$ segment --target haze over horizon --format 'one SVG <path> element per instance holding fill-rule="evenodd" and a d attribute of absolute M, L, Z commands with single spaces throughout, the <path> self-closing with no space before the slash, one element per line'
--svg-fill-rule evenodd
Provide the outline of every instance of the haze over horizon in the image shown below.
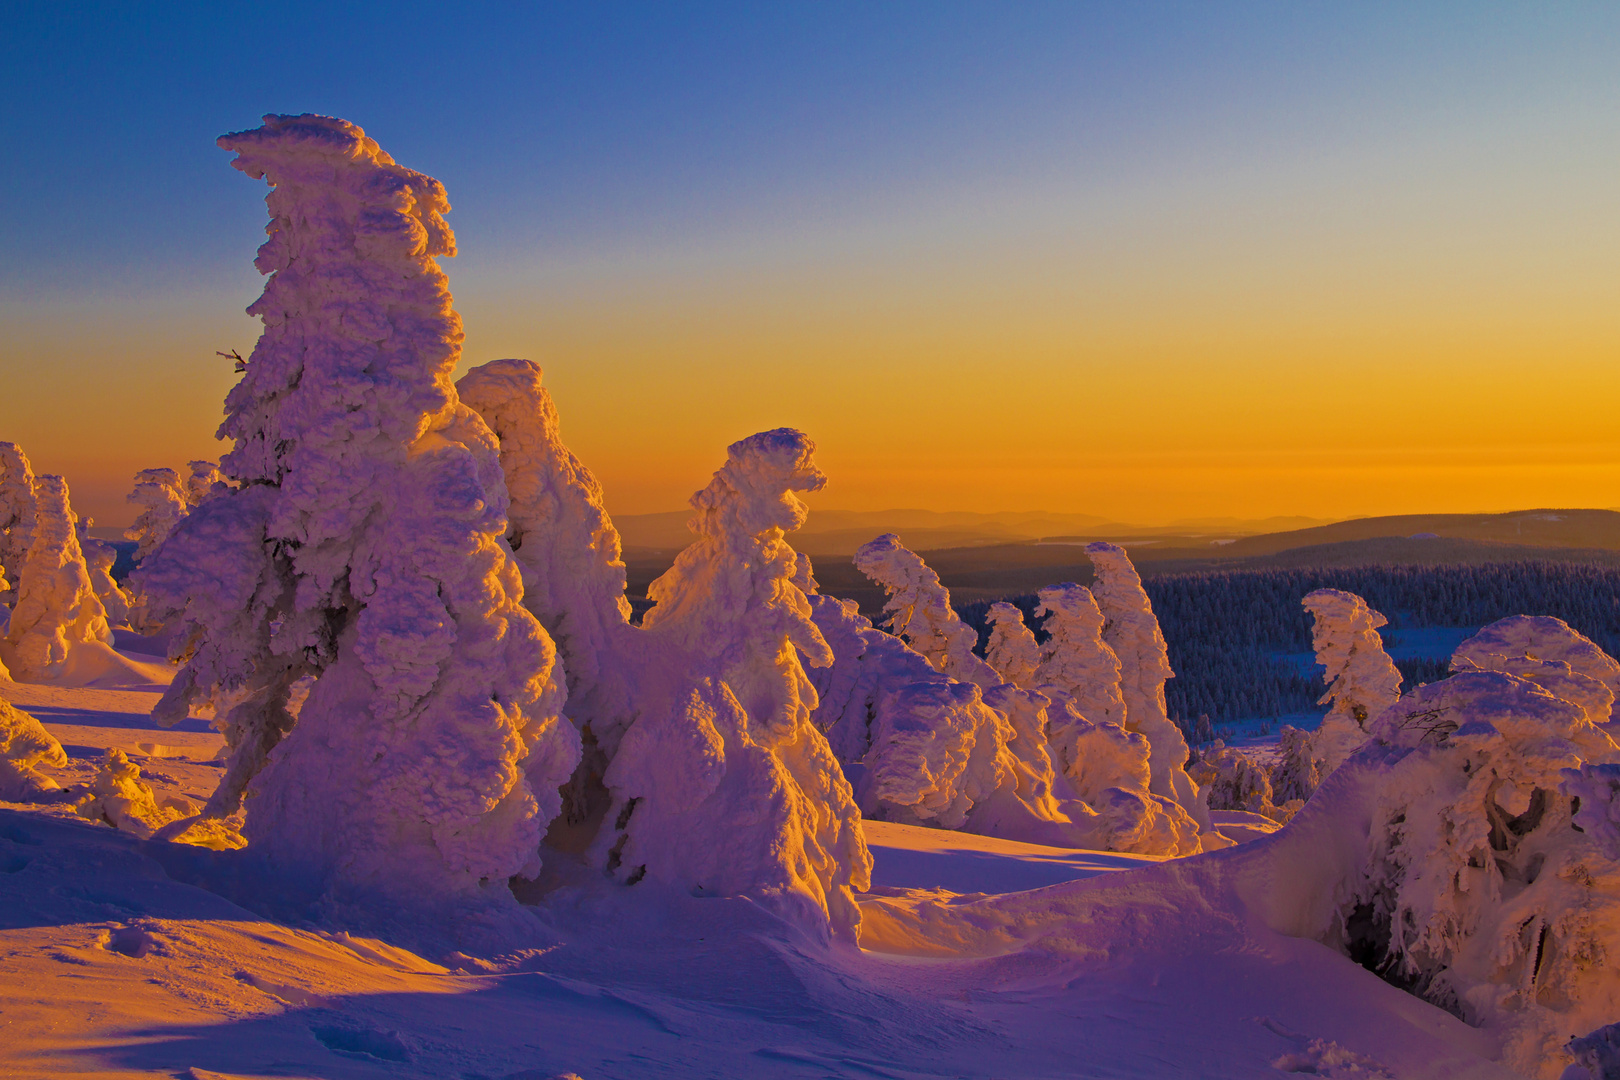
<path fill-rule="evenodd" d="M 1620 142 L 1620 11 L 1477 6 L 1310 8 L 1266 4 L 1137 8 L 822 5 L 798 10 L 541 7 L 469 14 L 419 6 L 286 6 L 276 24 L 318 21 L 321 35 L 275 33 L 247 9 L 175 5 L 158 14 L 63 5 L 17 11 L 0 52 L 5 223 L 0 227 L 1 437 L 21 443 L 39 470 L 66 473 L 79 511 L 116 526 L 134 515 L 122 501 L 136 469 L 220 455 L 212 433 L 234 372 L 215 350 L 250 352 L 259 325 L 241 313 L 263 286 L 251 263 L 264 223 L 263 188 L 232 170 L 213 138 L 273 112 L 337 114 L 365 128 L 402 162 L 446 183 L 461 254 L 444 262 L 467 331 L 466 364 L 524 355 L 544 365 L 570 445 L 601 479 L 614 513 L 676 511 L 749 432 L 790 424 L 811 434 L 830 482 L 811 507 L 1078 512 L 1144 525 L 1189 518 L 1320 518 L 1620 504 L 1618 208 L 1611 195 Z"/>

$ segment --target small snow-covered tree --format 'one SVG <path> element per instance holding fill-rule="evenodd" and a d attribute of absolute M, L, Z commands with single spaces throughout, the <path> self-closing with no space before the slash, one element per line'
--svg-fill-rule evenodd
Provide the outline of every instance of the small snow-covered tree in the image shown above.
<path fill-rule="evenodd" d="M 585 736 L 589 766 L 599 775 L 636 712 L 630 680 L 636 650 L 619 536 L 610 519 L 599 482 L 562 441 L 557 410 L 542 382 L 541 368 L 529 360 L 503 359 L 471 369 L 456 385 L 461 399 L 480 414 L 499 439 L 501 462 L 511 500 L 508 543 L 524 572 L 524 604 L 550 633 L 566 663 L 569 715 Z"/>
<path fill-rule="evenodd" d="M 1365 741 L 1367 724 L 1400 698 L 1401 675 L 1386 653 L 1377 629 L 1387 624 L 1387 619 L 1354 593 L 1333 589 L 1318 589 L 1304 596 L 1302 606 L 1313 615 L 1313 642 L 1317 663 L 1323 666 L 1326 691 L 1318 704 L 1332 704 L 1311 742 L 1321 776 L 1327 776 Z"/>
<path fill-rule="evenodd" d="M 136 520 L 125 532 L 125 539 L 137 542 L 135 558 L 139 563 L 159 546 L 190 509 L 177 472 L 168 468 L 152 468 L 139 471 L 135 477 L 135 486 L 126 500 L 143 508 Z"/>
<path fill-rule="evenodd" d="M 194 508 L 217 491 L 224 490 L 230 487 L 228 480 L 218 467 L 216 462 L 205 460 L 193 460 L 188 462 L 189 473 L 184 479 L 182 493 L 188 508 Z"/>
<path fill-rule="evenodd" d="M 60 789 L 55 780 L 37 771 L 41 765 L 59 768 L 67 766 L 68 759 L 62 745 L 35 718 L 0 698 L 0 799 L 17 802 L 34 801 L 49 797 Z"/>
<path fill-rule="evenodd" d="M 986 617 L 991 629 L 986 651 L 986 660 L 1005 682 L 1028 689 L 1034 686 L 1033 677 L 1042 660 L 1040 646 L 1024 621 L 1022 612 L 1014 603 L 998 602 L 991 605 Z"/>
<path fill-rule="evenodd" d="M 81 644 L 110 644 L 112 637 L 105 610 L 96 594 L 78 539 L 67 484 L 61 476 L 44 474 L 35 481 L 36 513 L 31 546 L 23 565 L 17 598 L 5 640 L 6 663 L 15 676 L 26 681 L 48 678 Z"/>
<path fill-rule="evenodd" d="M 917 555 L 906 548 L 896 534 L 883 534 L 858 549 L 853 560 L 860 571 L 885 589 L 888 599 L 883 612 L 889 617 L 889 630 L 950 677 L 988 689 L 1004 682 L 994 669 L 972 652 L 978 640 L 975 631 L 960 620 L 950 603 L 949 593 L 935 572 Z"/>
<path fill-rule="evenodd" d="M 853 894 L 868 888 L 871 865 L 852 792 L 825 737 L 811 721 L 818 697 L 799 660 L 801 652 L 816 666 L 831 664 L 832 652 L 812 621 L 804 593 L 793 584 L 797 557 L 784 535 L 801 527 L 808 511 L 794 493 L 820 489 L 826 478 L 813 466 L 813 443 L 800 431 L 778 428 L 731 444 L 725 464 L 692 500 L 695 540 L 648 590 L 656 605 L 643 620 L 650 668 L 643 675 L 641 712 L 625 733 L 604 778 L 614 802 L 592 852 L 612 873 L 628 883 L 645 876 L 704 892 L 758 897 L 792 920 L 852 942 L 860 921 Z"/>
<path fill-rule="evenodd" d="M 9 604 L 14 603 L 23 565 L 31 546 L 35 515 L 35 480 L 28 458 L 16 443 L 0 442 L 0 576 L 5 578 L 9 587 L 0 599 Z"/>
<path fill-rule="evenodd" d="M 1184 767 L 1190 751 L 1183 733 L 1168 717 L 1165 696 L 1165 682 L 1174 675 L 1169 663 L 1166 643 L 1140 578 L 1124 549 L 1108 542 L 1092 542 L 1086 548 L 1097 574 L 1091 591 L 1105 619 L 1102 637 L 1118 657 L 1121 667 L 1121 689 L 1125 704 L 1125 728 L 1146 735 L 1151 748 L 1151 791 L 1176 800 L 1207 832 L 1211 827 L 1207 807 Z"/>
<path fill-rule="evenodd" d="M 1572 1060 L 1564 1046 L 1573 1031 L 1588 1031 L 1612 1020 L 1620 1006 L 1620 971 L 1611 956 L 1620 926 L 1620 748 L 1575 705 L 1526 680 L 1500 672 L 1466 671 L 1411 692 L 1373 721 L 1369 745 L 1340 771 L 1369 770 L 1374 779 L 1366 861 L 1350 878 L 1351 900 L 1342 917 L 1353 949 L 1379 971 L 1500 1038 L 1506 1064 L 1529 1075 L 1553 1078 Z M 1352 789 L 1329 783 L 1311 806 L 1331 814 L 1333 798 Z"/>
<path fill-rule="evenodd" d="M 521 603 L 521 573 L 505 543 L 507 498 L 495 438 L 476 413 L 459 402 L 449 377 L 460 356 L 461 326 L 436 256 L 454 254 L 444 189 L 436 180 L 398 165 L 355 125 L 326 116 L 271 116 L 258 128 L 221 137 L 240 171 L 269 183 L 270 234 L 255 263 L 270 280 L 249 312 L 264 319 L 263 333 L 227 403 L 220 435 L 236 441 L 221 469 L 241 486 L 215 494 L 191 512 L 137 572 L 155 617 L 177 628 L 172 647 L 187 661 L 158 714 L 173 721 L 199 696 L 221 692 L 234 702 L 223 721 L 231 751 L 224 778 L 203 813 L 212 819 L 233 813 L 251 783 L 243 833 L 271 864 L 312 879 L 339 903 L 380 892 L 426 904 L 478 895 L 509 904 L 508 878 L 538 872 L 540 839 L 579 756 L 578 735 L 559 714 L 564 693 L 551 639 Z M 296 680 L 315 678 L 295 723 L 287 703 Z"/>

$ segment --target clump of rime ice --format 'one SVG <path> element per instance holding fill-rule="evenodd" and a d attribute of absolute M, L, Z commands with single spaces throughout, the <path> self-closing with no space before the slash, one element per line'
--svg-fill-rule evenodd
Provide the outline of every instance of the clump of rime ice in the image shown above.
<path fill-rule="evenodd" d="M 1332 589 L 1313 590 L 1302 599 L 1302 606 L 1313 615 L 1313 644 L 1317 663 L 1323 666 L 1326 690 L 1318 704 L 1332 704 L 1311 742 L 1321 777 L 1330 774 L 1365 741 L 1367 724 L 1400 698 L 1401 675 L 1386 653 L 1377 628 L 1387 625 L 1387 619 L 1354 593 Z"/>
<path fill-rule="evenodd" d="M 14 676 L 25 681 L 46 678 L 61 667 L 75 648 L 91 643 L 111 644 L 112 636 L 105 609 L 97 596 L 78 539 L 66 481 L 60 476 L 44 474 L 35 481 L 36 513 L 31 545 L 23 564 L 16 602 L 5 639 L 6 661 Z"/>
<path fill-rule="evenodd" d="M 1501 672 L 1466 671 L 1413 691 L 1372 722 L 1372 742 L 1340 771 L 1371 769 L 1376 775 L 1367 858 L 1353 878 L 1353 897 L 1344 916 L 1351 953 L 1402 985 L 1501 1037 L 1506 1063 L 1530 1075 L 1552 1077 L 1572 1059 L 1564 1046 L 1572 1031 L 1590 1031 L 1620 1014 L 1620 971 L 1609 952 L 1620 937 L 1620 749 L 1579 705 L 1556 696 L 1531 681 Z"/>
<path fill-rule="evenodd" d="M 126 500 L 142 508 L 134 523 L 125 532 L 125 539 L 137 542 L 135 560 L 139 563 L 161 544 L 190 510 L 178 473 L 169 468 L 152 468 L 139 471 L 135 477 L 135 486 Z"/>
<path fill-rule="evenodd" d="M 307 115 L 266 117 L 264 127 L 221 137 L 239 171 L 270 182 L 268 238 L 255 263 L 270 281 L 249 312 L 264 319 L 264 331 L 227 403 L 220 435 L 236 440 L 220 467 L 240 487 L 214 493 L 190 513 L 137 573 L 155 616 L 176 628 L 173 649 L 187 661 L 156 715 L 173 722 L 203 695 L 224 694 L 234 703 L 222 720 L 230 750 L 226 773 L 203 814 L 215 819 L 233 813 L 251 783 L 243 834 L 274 863 L 314 877 L 337 899 L 383 890 L 422 901 L 486 892 L 498 901 L 511 875 L 537 873 L 539 840 L 579 755 L 578 734 L 558 715 L 564 694 L 551 640 L 521 602 L 521 574 L 505 544 L 507 500 L 494 435 L 457 397 L 450 380 L 463 336 L 437 256 L 454 253 L 444 190 L 436 180 L 395 164 L 361 129 L 343 120 Z M 315 678 L 295 723 L 288 700 L 296 681 Z"/>
<path fill-rule="evenodd" d="M 60 788 L 55 780 L 37 771 L 40 765 L 59 768 L 68 766 L 68 758 L 61 744 L 35 718 L 0 698 L 0 799 L 17 802 L 34 801 L 48 797 Z"/>
<path fill-rule="evenodd" d="M 1139 576 L 1123 547 L 1101 541 L 1088 544 L 1086 550 L 1094 565 L 1096 577 L 1091 591 L 1105 619 L 1102 637 L 1118 657 L 1121 667 L 1121 689 L 1125 704 L 1124 726 L 1147 737 L 1151 748 L 1150 788 L 1154 793 L 1176 800 L 1206 832 L 1212 828 L 1207 807 L 1184 767 L 1189 749 L 1182 731 L 1168 718 L 1164 687 L 1172 675 L 1165 640 Z"/>
<path fill-rule="evenodd" d="M 456 385 L 462 401 L 480 414 L 499 440 L 501 462 L 510 498 L 508 543 L 524 573 L 524 604 L 550 633 L 565 661 L 569 716 L 582 730 L 597 773 L 610 761 L 635 710 L 626 652 L 634 649 L 620 539 L 607 513 L 601 484 L 561 440 L 557 409 L 543 383 L 541 368 L 529 360 L 502 359 L 471 369 Z"/>
<path fill-rule="evenodd" d="M 7 604 L 14 603 L 23 565 L 31 544 L 36 513 L 34 492 L 35 480 L 28 458 L 14 442 L 0 442 L 0 576 L 6 580 L 7 587 L 0 597 Z"/>
<path fill-rule="evenodd" d="M 1027 689 L 1035 686 L 1034 677 L 1042 659 L 1041 649 L 1033 633 L 1025 623 L 1021 609 L 1012 603 L 998 602 L 991 605 L 987 613 L 987 620 L 991 628 L 985 659 L 1006 683 Z"/>
<path fill-rule="evenodd" d="M 936 574 L 920 557 L 906 548 L 895 534 L 886 534 L 864 544 L 855 554 L 854 563 L 861 572 L 884 588 L 888 596 L 884 611 L 889 620 L 889 630 L 949 677 L 987 689 L 1004 682 L 992 667 L 972 652 L 977 642 L 977 632 L 960 620 L 950 603 L 949 593 Z"/>
<path fill-rule="evenodd" d="M 1613 725 L 1612 705 L 1615 695 L 1620 695 L 1620 664 L 1598 645 L 1556 617 L 1518 615 L 1497 621 L 1459 645 L 1452 656 L 1452 671 L 1497 670 L 1519 675 L 1545 685 L 1547 680 L 1563 677 L 1565 696 L 1586 706 L 1594 723 Z M 1610 712 L 1604 712 L 1605 689 Z M 1620 733 L 1620 729 L 1609 727 L 1611 734 Z"/>
<path fill-rule="evenodd" d="M 797 557 L 784 535 L 801 527 L 808 513 L 795 492 L 819 490 L 826 478 L 813 466 L 813 443 L 799 431 L 778 428 L 734 443 L 710 484 L 692 498 L 694 541 L 648 590 L 656 605 L 644 619 L 645 653 L 662 674 L 662 689 L 644 681 L 639 715 L 625 732 L 603 779 L 614 801 L 593 852 L 621 881 L 652 878 L 704 893 L 755 896 L 795 921 L 853 942 L 861 918 L 852 893 L 869 888 L 871 863 L 853 794 L 826 739 L 810 719 L 819 701 L 799 659 L 801 653 L 818 667 L 832 663 L 832 652 L 813 622 L 805 594 L 793 583 Z"/>

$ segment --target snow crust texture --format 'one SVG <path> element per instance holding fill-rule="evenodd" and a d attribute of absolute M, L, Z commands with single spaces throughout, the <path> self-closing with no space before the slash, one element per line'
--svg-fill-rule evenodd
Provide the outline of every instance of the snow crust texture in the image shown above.
<path fill-rule="evenodd" d="M 1189 754 L 1185 736 L 1168 717 L 1164 685 L 1174 674 L 1169 663 L 1166 642 L 1136 570 L 1122 546 L 1094 541 L 1085 547 L 1097 575 L 1091 591 L 1105 620 L 1102 637 L 1118 658 L 1121 671 L 1120 685 L 1125 707 L 1124 727 L 1146 736 L 1151 748 L 1150 789 L 1156 794 L 1175 800 L 1206 831 L 1212 831 L 1208 808 L 1184 767 Z"/>
<path fill-rule="evenodd" d="M 853 894 L 869 888 L 871 863 L 853 793 L 825 737 L 810 719 L 819 701 L 799 658 L 827 667 L 834 655 L 814 622 L 804 593 L 794 582 L 797 556 L 784 537 L 802 526 L 808 512 L 795 493 L 820 489 L 826 480 L 813 463 L 813 443 L 800 431 L 778 428 L 734 443 L 710 484 L 692 497 L 694 541 L 648 590 L 656 605 L 643 620 L 648 676 L 643 684 L 638 718 L 626 730 L 603 778 L 614 803 L 595 843 L 595 857 L 623 881 L 652 878 L 702 893 L 753 896 L 800 925 L 853 942 L 861 918 Z"/>
<path fill-rule="evenodd" d="M 505 543 L 507 498 L 495 437 L 474 412 L 459 402 L 449 378 L 459 356 L 462 331 L 435 256 L 455 253 L 440 183 L 397 164 L 357 127 L 342 120 L 306 115 L 266 117 L 264 127 L 221 137 L 239 170 L 269 182 L 270 225 L 255 264 L 270 280 L 249 313 L 262 317 L 265 329 L 227 403 L 220 435 L 236 441 L 220 468 L 239 488 L 211 491 L 136 574 L 157 617 L 176 626 L 175 653 L 188 661 L 158 711 L 172 722 L 203 695 L 228 695 L 235 703 L 221 720 L 231 749 L 225 777 L 203 813 L 212 819 L 230 815 L 249 791 L 244 834 L 263 856 L 320 882 L 340 902 L 382 891 L 430 904 L 443 897 L 484 895 L 499 903 L 509 876 L 537 873 L 540 833 L 560 808 L 558 789 L 579 760 L 578 735 L 560 714 L 565 692 L 552 641 L 522 603 L 521 574 Z M 316 678 L 294 724 L 288 701 L 295 682 Z"/>
<path fill-rule="evenodd" d="M 78 540 L 67 484 L 60 476 L 44 474 L 35 481 L 36 516 L 30 546 L 22 568 L 17 598 L 5 640 L 4 660 L 16 678 L 24 681 L 45 679 L 61 668 L 75 648 L 91 643 L 111 644 L 112 636 L 105 609 L 98 598 Z"/>

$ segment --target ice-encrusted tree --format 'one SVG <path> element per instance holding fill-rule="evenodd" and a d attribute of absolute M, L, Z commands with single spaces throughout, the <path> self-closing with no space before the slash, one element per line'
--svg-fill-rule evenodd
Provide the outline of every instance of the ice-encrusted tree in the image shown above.
<path fill-rule="evenodd" d="M 1571 1034 L 1610 1022 L 1620 1006 L 1620 970 L 1610 956 L 1620 928 L 1620 748 L 1574 704 L 1527 680 L 1500 672 L 1466 671 L 1411 692 L 1373 721 L 1368 746 L 1339 771 L 1350 782 L 1358 768 L 1369 774 L 1371 826 L 1363 863 L 1347 876 L 1344 921 L 1352 946 L 1372 967 L 1501 1039 L 1506 1064 L 1527 1074 L 1553 1078 L 1571 1060 L 1564 1046 Z M 1311 806 L 1328 814 L 1351 788 L 1335 775 Z M 1344 824 L 1366 819 L 1368 810 L 1358 808 Z"/>
<path fill-rule="evenodd" d="M 1102 541 L 1089 543 L 1086 550 L 1094 565 L 1096 576 L 1091 591 L 1105 619 L 1102 637 L 1118 657 L 1121 667 L 1121 690 L 1125 705 L 1124 727 L 1147 736 L 1151 749 L 1151 791 L 1176 800 L 1207 832 L 1211 827 L 1207 807 L 1184 767 L 1190 750 L 1182 731 L 1168 718 L 1164 683 L 1175 674 L 1170 667 L 1165 639 L 1139 576 L 1123 547 Z"/>
<path fill-rule="evenodd" d="M 1126 712 L 1121 682 L 1122 670 L 1118 656 L 1103 639 L 1104 618 L 1091 592 L 1078 584 L 1066 583 L 1041 588 L 1036 615 L 1045 617 L 1043 628 L 1049 636 L 1040 648 L 1040 663 L 1033 680 L 1037 686 L 1054 688 L 1062 692 L 1086 719 L 1094 723 L 1125 724 Z"/>
<path fill-rule="evenodd" d="M 951 606 L 949 594 L 936 572 L 904 545 L 896 534 L 883 534 L 858 549 L 853 560 L 860 571 L 885 589 L 888 598 L 883 610 L 889 620 L 888 629 L 950 677 L 988 689 L 1004 682 L 992 667 L 972 652 L 977 643 L 977 632 L 961 621 Z"/>
<path fill-rule="evenodd" d="M 47 678 L 65 662 L 76 648 L 90 644 L 111 644 L 112 636 L 104 607 L 97 596 L 78 540 L 67 483 L 61 476 L 45 474 L 36 478 L 34 489 L 36 512 L 31 545 L 22 569 L 17 598 L 5 640 L 7 665 L 15 677 L 26 681 Z"/>
<path fill-rule="evenodd" d="M 81 519 L 76 526 L 76 532 L 94 591 L 102 603 L 110 625 L 114 627 L 127 625 L 131 618 L 131 598 L 113 576 L 112 571 L 117 558 L 117 549 L 110 543 L 90 536 L 88 531 L 93 525 L 93 519 Z"/>
<path fill-rule="evenodd" d="M 34 477 L 29 460 L 16 443 L 0 442 L 0 575 L 6 579 L 8 587 L 0 599 L 9 604 L 14 603 L 23 565 L 32 542 L 35 514 Z"/>
<path fill-rule="evenodd" d="M 52 735 L 30 714 L 17 709 L 4 699 L 0 699 L 0 799 L 19 802 L 47 799 L 61 789 L 56 781 L 38 771 L 39 765 L 60 768 L 67 766 L 68 758 L 59 741 Z"/>
<path fill-rule="evenodd" d="M 1016 605 L 1005 602 L 997 602 L 991 605 L 986 617 L 991 629 L 986 651 L 986 660 L 1006 683 L 1029 689 L 1036 685 L 1033 678 L 1042 658 L 1040 647 L 1033 633 L 1025 623 L 1022 612 Z"/>
<path fill-rule="evenodd" d="M 1302 606 L 1313 615 L 1312 639 L 1317 663 L 1323 666 L 1326 691 L 1318 704 L 1332 704 L 1312 740 L 1312 749 L 1322 776 L 1327 776 L 1365 741 L 1368 723 L 1400 698 L 1402 676 L 1385 652 L 1378 628 L 1387 625 L 1387 619 L 1354 593 L 1335 589 L 1318 589 L 1302 598 Z"/>
<path fill-rule="evenodd" d="M 1609 691 L 1611 710 L 1615 694 L 1620 696 L 1620 664 L 1595 643 L 1560 619 L 1548 616 L 1517 615 L 1492 623 L 1459 645 L 1452 655 L 1451 670 L 1501 670 L 1527 677 L 1530 670 L 1539 670 L 1547 678 L 1553 677 L 1549 668 L 1533 669 L 1512 662 L 1522 659 L 1567 665 L 1569 674 L 1577 680 L 1594 680 Z M 1582 685 L 1583 702 L 1593 709 L 1601 709 L 1602 692 L 1593 687 Z M 1594 723 L 1608 726 L 1612 736 L 1620 732 L 1611 713 L 1593 715 Z"/>
<path fill-rule="evenodd" d="M 556 405 L 542 383 L 542 368 L 528 360 L 502 359 L 472 369 L 456 383 L 461 400 L 479 413 L 499 439 L 501 462 L 510 496 L 508 543 L 524 572 L 524 603 L 553 637 L 566 664 L 569 717 L 581 728 L 587 747 L 587 765 L 600 775 L 636 710 L 630 681 L 635 647 L 620 539 L 607 512 L 602 489 L 592 472 L 563 444 Z"/>
<path fill-rule="evenodd" d="M 182 493 L 188 508 L 194 508 L 215 492 L 230 488 L 228 480 L 218 467 L 216 462 L 205 460 L 193 460 L 188 462 L 188 475 L 184 478 Z"/>
<path fill-rule="evenodd" d="M 643 672 L 640 714 L 626 730 L 604 778 L 614 801 L 591 853 L 622 881 L 647 877 L 710 894 L 753 896 L 797 923 L 853 942 L 860 921 L 853 894 L 868 889 L 871 865 L 852 792 L 826 739 L 811 720 L 818 698 L 800 662 L 801 652 L 818 666 L 834 659 L 793 579 L 797 557 L 784 535 L 801 527 L 808 511 L 795 492 L 819 490 L 826 479 L 814 466 L 812 441 L 800 431 L 777 428 L 731 444 L 725 464 L 692 500 L 695 540 L 648 590 L 656 605 L 643 620 L 648 670 Z"/>
<path fill-rule="evenodd" d="M 159 712 L 172 721 L 198 696 L 221 692 L 233 702 L 223 720 L 231 757 L 204 817 L 229 815 L 251 783 L 244 830 L 251 849 L 342 903 L 383 891 L 421 904 L 480 894 L 500 902 L 508 877 L 537 872 L 541 833 L 560 807 L 558 789 L 579 760 L 578 735 L 560 715 L 564 693 L 551 640 L 521 602 L 521 574 L 505 543 L 507 498 L 493 433 L 457 396 L 449 377 L 460 355 L 461 325 L 436 256 L 454 254 L 444 189 L 436 180 L 395 164 L 358 126 L 327 116 L 268 116 L 262 127 L 221 137 L 237 169 L 270 183 L 268 238 L 255 263 L 269 282 L 250 310 L 265 328 L 227 402 L 220 435 L 235 440 L 221 467 L 240 487 L 214 494 L 188 515 L 137 574 L 157 617 L 176 627 L 174 646 L 187 661 Z M 287 707 L 292 685 L 307 675 L 315 678 L 295 722 Z"/>
<path fill-rule="evenodd" d="M 139 471 L 135 477 L 135 486 L 126 500 L 142 508 L 134 523 L 125 532 L 125 539 L 138 543 L 134 558 L 140 562 L 159 546 L 190 509 L 177 473 L 171 468 L 152 468 Z"/>

